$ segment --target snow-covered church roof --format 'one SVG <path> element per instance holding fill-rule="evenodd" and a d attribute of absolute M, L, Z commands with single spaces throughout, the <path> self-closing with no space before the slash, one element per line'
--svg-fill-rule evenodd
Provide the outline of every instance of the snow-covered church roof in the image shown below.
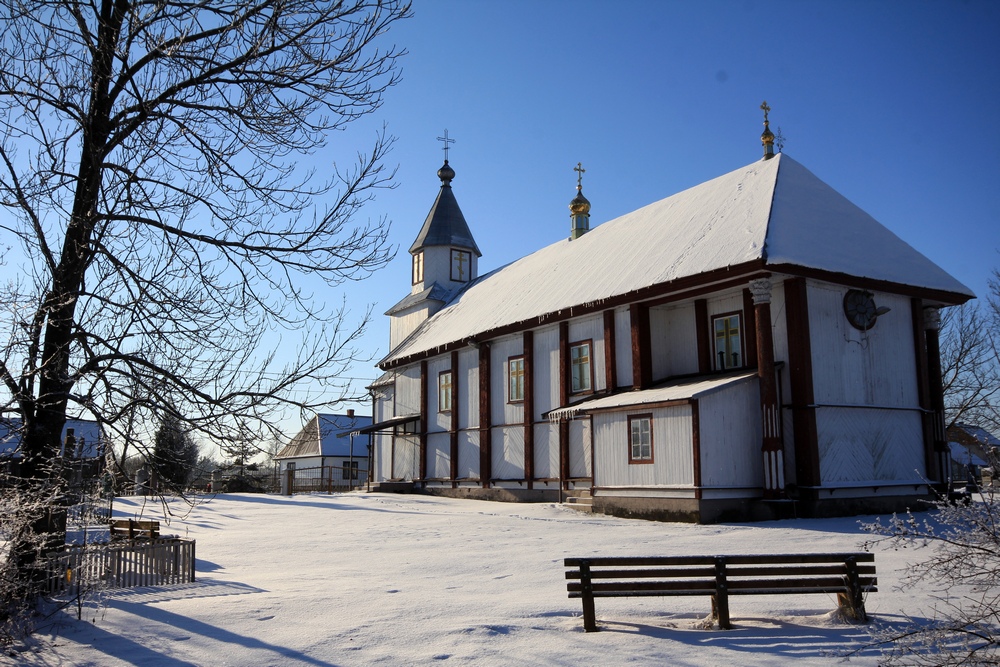
<path fill-rule="evenodd" d="M 900 286 L 904 292 L 923 291 L 943 303 L 960 303 L 975 295 L 965 286 L 784 153 L 756 162 L 598 226 L 574 241 L 562 240 L 479 278 L 454 298 L 381 361 L 382 367 L 474 337 L 568 315 L 574 310 L 615 303 L 635 292 L 637 297 L 654 287 L 681 286 L 686 279 L 732 271 L 734 275 L 755 270 L 787 271 L 794 267 Z"/>

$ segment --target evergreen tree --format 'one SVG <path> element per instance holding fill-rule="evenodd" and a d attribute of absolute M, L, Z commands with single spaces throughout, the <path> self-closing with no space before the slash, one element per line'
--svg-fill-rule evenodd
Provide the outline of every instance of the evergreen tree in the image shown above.
<path fill-rule="evenodd" d="M 191 436 L 182 428 L 180 420 L 172 416 L 168 416 L 163 419 L 155 435 L 153 452 L 150 463 L 158 478 L 161 489 L 169 488 L 179 491 L 183 491 L 198 460 L 198 448 Z"/>

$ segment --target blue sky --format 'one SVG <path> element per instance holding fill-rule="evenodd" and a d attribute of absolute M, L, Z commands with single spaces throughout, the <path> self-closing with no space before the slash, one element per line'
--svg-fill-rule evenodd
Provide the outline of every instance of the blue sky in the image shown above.
<path fill-rule="evenodd" d="M 1000 256 L 1000 3 L 972 0 L 965 2 L 764 2 L 760 1 L 656 2 L 416 0 L 413 18 L 392 28 L 387 39 L 406 48 L 401 83 L 390 91 L 379 113 L 336 137 L 316 160 L 349 160 L 383 122 L 398 141 L 388 161 L 398 167 L 396 189 L 380 193 L 363 215 L 389 217 L 399 253 L 393 264 L 366 282 L 349 287 L 348 300 L 356 313 L 372 302 L 377 315 L 364 344 L 377 357 L 387 353 L 388 319 L 380 314 L 410 291 L 408 250 L 437 194 L 443 130 L 455 139 L 449 158 L 456 172 L 454 192 L 481 250 L 480 274 L 567 236 L 578 161 L 585 167 L 584 192 L 592 204 L 593 226 L 755 161 L 761 156 L 762 99 L 771 104 L 771 127 L 784 135 L 784 151 L 982 296 Z M 360 366 L 356 375 L 372 379 L 376 369 Z"/>

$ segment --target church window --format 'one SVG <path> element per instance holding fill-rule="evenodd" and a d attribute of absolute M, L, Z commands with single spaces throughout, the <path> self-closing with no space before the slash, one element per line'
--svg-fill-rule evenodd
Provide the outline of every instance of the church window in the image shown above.
<path fill-rule="evenodd" d="M 653 463 L 653 455 L 652 414 L 628 416 L 628 421 L 630 434 L 629 439 L 630 450 L 629 455 L 629 463 Z"/>
<path fill-rule="evenodd" d="M 347 480 L 357 480 L 359 471 L 359 461 L 343 461 L 342 470 L 342 479 Z"/>
<path fill-rule="evenodd" d="M 713 318 L 713 323 L 715 347 L 715 370 L 723 370 L 742 367 L 745 365 L 742 347 L 741 320 L 739 313 L 729 313 Z"/>
<path fill-rule="evenodd" d="M 511 357 L 508 361 L 508 402 L 519 402 L 524 400 L 524 359 L 522 355 L 517 357 Z"/>
<path fill-rule="evenodd" d="M 419 251 L 413 255 L 412 262 L 412 284 L 418 284 L 424 280 L 423 252 Z"/>
<path fill-rule="evenodd" d="M 579 393 L 591 391 L 593 386 L 593 370 L 591 360 L 591 341 L 572 344 L 570 348 L 571 376 L 571 393 Z"/>
<path fill-rule="evenodd" d="M 452 374 L 450 370 L 439 373 L 438 379 L 438 400 L 439 412 L 449 412 L 452 408 Z"/>
<path fill-rule="evenodd" d="M 471 253 L 466 251 L 451 249 L 451 280 L 459 282 L 468 282 L 471 278 Z"/>

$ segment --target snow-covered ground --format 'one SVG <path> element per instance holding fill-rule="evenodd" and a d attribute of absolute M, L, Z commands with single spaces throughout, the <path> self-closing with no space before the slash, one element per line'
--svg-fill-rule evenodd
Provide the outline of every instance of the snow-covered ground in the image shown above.
<path fill-rule="evenodd" d="M 580 602 L 567 598 L 562 560 L 568 556 L 856 551 L 868 537 L 855 518 L 704 526 L 620 519 L 582 513 L 553 504 L 508 504 L 414 496 L 371 494 L 275 496 L 232 493 L 208 499 L 188 512 L 179 500 L 172 505 L 175 515 L 163 532 L 197 539 L 197 581 L 190 585 L 122 590 L 85 610 L 83 623 L 76 620 L 75 609 L 61 612 L 39 632 L 33 648 L 15 657 L 0 657 L 0 664 L 43 666 L 278 665 L 589 665 L 753 666 L 836 664 L 847 650 L 862 649 L 849 663 L 873 666 L 878 652 L 862 648 L 869 636 L 867 627 L 846 624 L 831 613 L 837 605 L 830 595 L 739 597 L 730 600 L 734 630 L 701 628 L 710 610 L 709 598 L 598 599 L 595 604 L 602 633 L 583 633 Z M 901 592 L 895 589 L 909 562 L 930 555 L 924 551 L 875 550 L 881 590 L 869 596 L 866 607 L 877 623 L 895 623 L 929 605 L 929 592 Z M 134 498 L 117 499 L 116 515 L 164 519 L 162 507 Z"/>

